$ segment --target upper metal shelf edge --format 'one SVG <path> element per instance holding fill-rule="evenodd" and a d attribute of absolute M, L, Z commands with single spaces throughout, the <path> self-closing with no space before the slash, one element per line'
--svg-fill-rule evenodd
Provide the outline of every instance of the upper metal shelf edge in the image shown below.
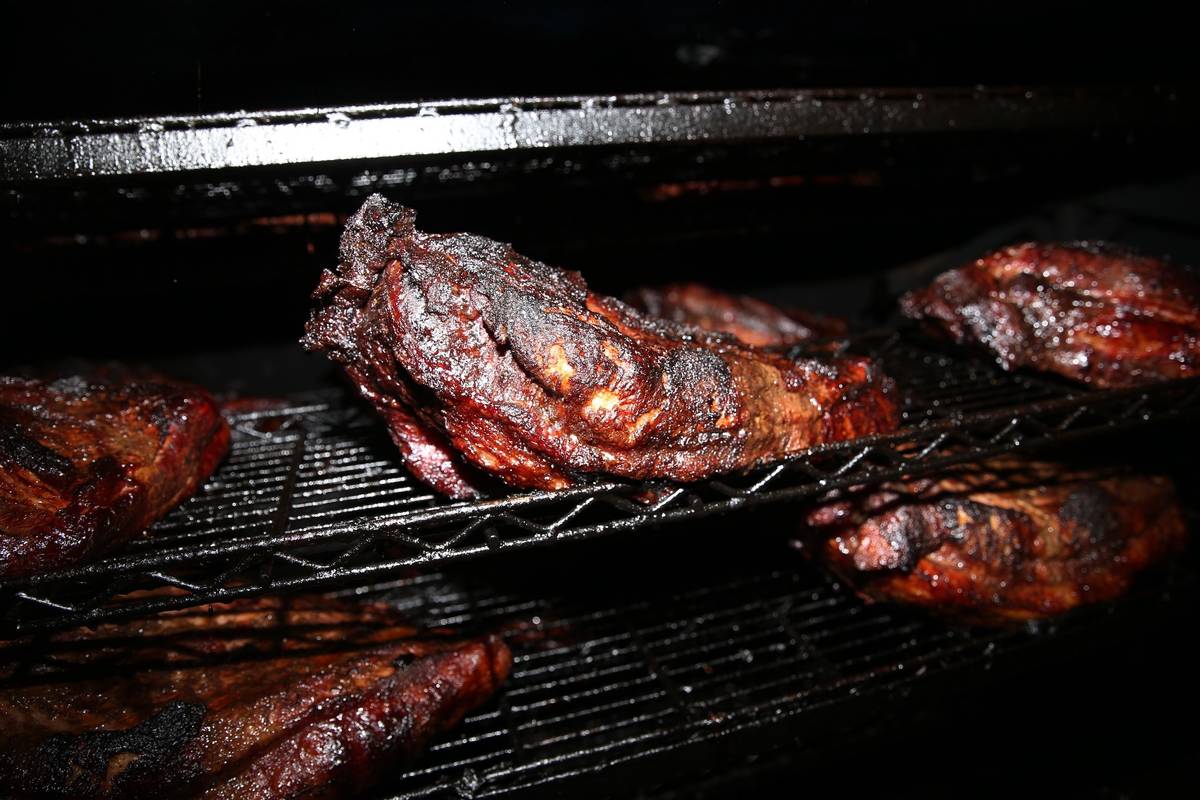
<path fill-rule="evenodd" d="M 1156 87 L 1142 89 L 982 88 L 941 88 L 826 90 L 778 90 L 465 100 L 286 111 L 8 124 L 0 126 L 0 182 L 28 182 L 108 176 L 126 176 L 467 153 L 617 145 L 710 143 L 819 137 L 966 131 L 1143 128 L 1177 124 L 1190 106 L 1173 90 Z"/>

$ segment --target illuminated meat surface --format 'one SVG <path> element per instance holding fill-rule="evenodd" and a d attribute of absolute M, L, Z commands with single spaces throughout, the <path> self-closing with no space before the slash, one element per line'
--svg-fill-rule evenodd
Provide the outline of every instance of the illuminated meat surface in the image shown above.
<path fill-rule="evenodd" d="M 795 309 L 783 309 L 751 297 L 727 294 L 697 283 L 683 283 L 650 288 L 641 288 L 629 293 L 626 299 L 629 304 L 649 315 L 708 330 L 730 334 L 745 344 L 757 347 L 784 347 L 821 337 L 843 335 L 849 330 L 844 321 Z"/>
<path fill-rule="evenodd" d="M 1072 470 L 1060 464 L 1006 458 L 958 469 L 945 477 L 907 482 L 861 492 L 812 511 L 807 522 L 821 534 L 819 550 L 834 569 L 870 597 L 931 607 L 982 621 L 1022 620 L 1055 615 L 1080 605 L 1108 600 L 1124 593 L 1137 573 L 1183 545 L 1187 533 L 1172 483 L 1165 477 L 1118 475 Z"/>
<path fill-rule="evenodd" d="M 210 395 L 196 387 L 155 377 L 112 375 L 105 377 L 71 377 L 52 380 L 0 377 L 0 577 L 22 576 L 68 567 L 96 556 L 134 536 L 195 491 L 212 472 L 228 449 L 229 431 Z"/>
<path fill-rule="evenodd" d="M 1101 387 L 1120 387 L 1195 375 L 1200 367 L 1200 284 L 1195 273 L 1183 267 L 1104 244 L 1057 244 L 1027 243 L 995 251 L 966 266 L 941 274 L 929 287 L 912 292 L 901 298 L 902 313 L 950 336 L 955 342 L 982 345 L 1006 368 L 1032 367 Z"/>
<path fill-rule="evenodd" d="M 423 750 L 432 738 L 458 724 L 464 715 L 491 698 L 508 675 L 512 655 L 498 638 L 456 639 L 444 633 L 421 632 L 404 624 L 391 609 L 318 598 L 262 598 L 169 612 L 151 620 L 103 626 L 55 636 L 29 667 L 30 650 L 12 642 L 0 649 L 0 795 L 7 797 L 120 798 L 191 797 L 237 800 L 355 796 Z"/>
<path fill-rule="evenodd" d="M 507 245 L 471 234 L 427 234 L 414 229 L 414 212 L 375 195 L 348 221 L 337 271 L 323 273 L 304 344 L 327 353 L 344 368 L 385 419 L 414 474 L 452 497 L 469 497 L 477 492 L 479 471 L 519 486 L 560 489 L 590 475 L 692 480 L 776 458 L 825 442 L 892 430 L 898 419 L 889 384 L 866 360 L 794 360 L 738 342 L 735 338 L 644 315 L 618 300 L 590 293 L 580 275 L 524 258 Z"/>

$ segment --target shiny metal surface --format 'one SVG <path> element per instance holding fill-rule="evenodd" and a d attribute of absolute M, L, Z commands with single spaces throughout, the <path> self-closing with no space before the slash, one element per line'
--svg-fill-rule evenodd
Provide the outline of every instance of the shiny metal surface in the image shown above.
<path fill-rule="evenodd" d="M 1175 125 L 1196 112 L 1174 89 L 1031 89 L 1019 88 L 935 89 L 788 90 L 472 100 L 264 112 L 81 121 L 15 123 L 0 126 L 0 181 L 19 182 L 106 176 L 120 176 L 467 153 L 644 144 L 792 140 L 817 137 L 988 131 L 1143 129 Z"/>

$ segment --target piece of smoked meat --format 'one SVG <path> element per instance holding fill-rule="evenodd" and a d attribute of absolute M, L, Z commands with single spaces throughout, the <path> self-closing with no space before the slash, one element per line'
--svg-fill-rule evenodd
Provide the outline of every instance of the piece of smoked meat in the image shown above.
<path fill-rule="evenodd" d="M 229 430 L 214 400 L 199 387 L 152 376 L 137 376 L 114 372 L 47 380 L 0 376 L 0 577 L 25 576 L 69 567 L 97 556 L 135 536 L 194 492 L 212 472 L 228 450 Z"/>
<path fill-rule="evenodd" d="M 783 309 L 752 297 L 727 294 L 698 283 L 682 283 L 656 287 L 639 288 L 627 294 L 625 299 L 631 305 L 649 315 L 708 330 L 730 334 L 745 344 L 757 347 L 787 347 L 816 338 L 845 335 L 849 328 L 843 320 L 794 309 Z"/>
<path fill-rule="evenodd" d="M 415 212 L 374 195 L 347 221 L 337 271 L 322 274 L 304 344 L 337 360 L 383 416 L 413 473 L 453 498 L 477 494 L 477 469 L 519 486 L 559 490 L 588 475 L 693 480 L 774 459 L 825 442 L 893 430 L 899 419 L 889 383 L 866 359 L 792 360 L 771 351 L 745 346 L 732 337 L 643 315 L 618 300 L 590 293 L 580 275 L 525 258 L 506 245 L 472 234 L 424 234 L 414 228 Z"/>
<path fill-rule="evenodd" d="M 1160 260 L 1139 255 L 1112 245 L 1092 243 L 1061 244 L 1027 243 L 997 250 L 968 265 L 943 273 L 928 287 L 905 294 L 900 301 L 903 314 L 951 337 L 955 342 L 980 345 L 990 351 L 1004 368 L 1028 367 L 1055 373 L 1099 387 L 1122 387 L 1195 375 L 1200 367 L 1200 281 L 1192 270 Z"/>
<path fill-rule="evenodd" d="M 816 549 L 835 570 L 869 597 L 930 607 L 983 622 L 1034 619 L 1061 613 L 1080 605 L 1108 600 L 1124 593 L 1138 572 L 1184 545 L 1186 537 L 1184 518 L 1171 481 L 1165 477 L 1112 474 L 1069 468 L 1061 464 L 1006 458 L 957 469 L 943 477 L 888 484 L 819 507 L 810 513 L 808 523 L 822 535 Z"/>
<path fill-rule="evenodd" d="M 459 639 L 446 632 L 421 631 L 408 626 L 389 608 L 317 597 L 246 599 L 166 613 L 154 618 L 55 635 L 48 645 L 10 642 L 0 649 L 0 795 L 16 797 L 106 798 L 193 797 L 229 800 L 353 797 L 423 750 L 432 738 L 456 726 L 463 716 L 492 697 L 509 674 L 512 654 L 499 638 Z"/>

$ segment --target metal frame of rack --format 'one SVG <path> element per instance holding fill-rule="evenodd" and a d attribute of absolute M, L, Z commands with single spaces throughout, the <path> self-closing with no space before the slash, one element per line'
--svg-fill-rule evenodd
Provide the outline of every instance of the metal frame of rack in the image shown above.
<path fill-rule="evenodd" d="M 1174 125 L 1193 112 L 1175 89 L 980 87 L 974 90 L 933 88 L 748 91 L 485 99 L 279 111 L 81 121 L 22 122 L 0 125 L 0 181 L 27 182 L 385 159 L 460 153 L 522 151 L 531 153 L 550 148 L 797 140 L 816 137 L 983 131 L 1146 129 Z"/>
<path fill-rule="evenodd" d="M 484 591 L 485 605 L 476 606 L 469 587 L 408 583 L 386 595 L 412 602 L 414 594 L 436 594 L 437 602 L 419 609 L 427 621 L 493 625 L 513 616 L 538 615 L 544 627 L 564 631 L 568 640 L 520 648 L 501 702 L 467 719 L 457 734 L 434 746 L 420 763 L 380 789 L 382 795 L 396 800 L 423 797 L 489 797 L 571 787 L 581 796 L 607 796 L 604 787 L 580 785 L 590 774 L 651 769 L 628 785 L 667 780 L 662 758 L 687 758 L 696 772 L 696 753 L 713 753 L 732 737 L 778 736 L 780 728 L 815 725 L 823 710 L 871 707 L 904 687 L 983 663 L 1037 641 L 1027 630 L 967 632 L 915 614 L 867 605 L 810 569 L 764 570 L 760 568 L 714 580 L 708 575 L 687 577 L 667 591 L 651 589 L 646 597 L 605 607 L 606 596 L 583 604 L 562 599 L 530 601 L 518 593 Z"/>
<path fill-rule="evenodd" d="M 898 433 L 830 444 L 758 469 L 685 485 L 605 481 L 556 492 L 503 491 L 477 502 L 447 502 L 410 478 L 375 417 L 344 395 L 315 396 L 271 408 L 231 414 L 235 433 L 231 456 L 202 491 L 120 553 L 77 568 L 0 583 L 1 626 L 9 633 L 35 632 L 140 615 L 201 602 L 376 581 L 410 568 L 636 530 L 643 536 L 664 523 L 692 520 L 760 505 L 816 497 L 836 489 L 935 471 L 950 465 L 1170 419 L 1200 410 L 1200 380 L 1193 379 L 1128 390 L 1090 391 L 1038 377 L 1005 373 L 986 362 L 940 352 L 895 331 L 863 335 L 845 346 L 875 355 L 902 389 L 903 426 Z M 183 589 L 167 596 L 131 592 L 165 588 Z"/>
<path fill-rule="evenodd" d="M 431 748 L 420 762 L 379 787 L 378 795 L 393 800 L 423 797 L 458 798 L 557 796 L 624 797 L 632 785 L 652 796 L 655 785 L 679 783 L 675 773 L 720 772 L 749 751 L 763 759 L 804 749 L 815 755 L 912 728 L 919 709 L 947 703 L 948 686 L 994 685 L 998 665 L 1031 670 L 1102 647 L 1120 633 L 1128 643 L 1131 630 L 1148 636 L 1147 615 L 1156 615 L 1169 631 L 1194 595 L 1195 576 L 1182 570 L 1140 585 L 1116 607 L 1082 610 L 1041 628 L 971 629 L 956 627 L 913 610 L 863 602 L 798 555 L 785 567 L 769 555 L 778 547 L 777 537 L 759 536 L 757 545 L 716 565 L 699 554 L 670 576 L 652 567 L 657 558 L 680 557 L 665 541 L 617 585 L 603 578 L 623 563 L 622 548 L 612 546 L 565 563 L 565 569 L 585 563 L 594 573 L 541 582 L 520 571 L 502 577 L 483 568 L 425 573 L 365 595 L 397 604 L 423 624 L 496 631 L 517 620 L 537 622 L 517 640 L 513 675 L 500 700 L 468 718 L 460 729 Z M 701 549 L 724 534 L 719 524 L 699 533 Z"/>

